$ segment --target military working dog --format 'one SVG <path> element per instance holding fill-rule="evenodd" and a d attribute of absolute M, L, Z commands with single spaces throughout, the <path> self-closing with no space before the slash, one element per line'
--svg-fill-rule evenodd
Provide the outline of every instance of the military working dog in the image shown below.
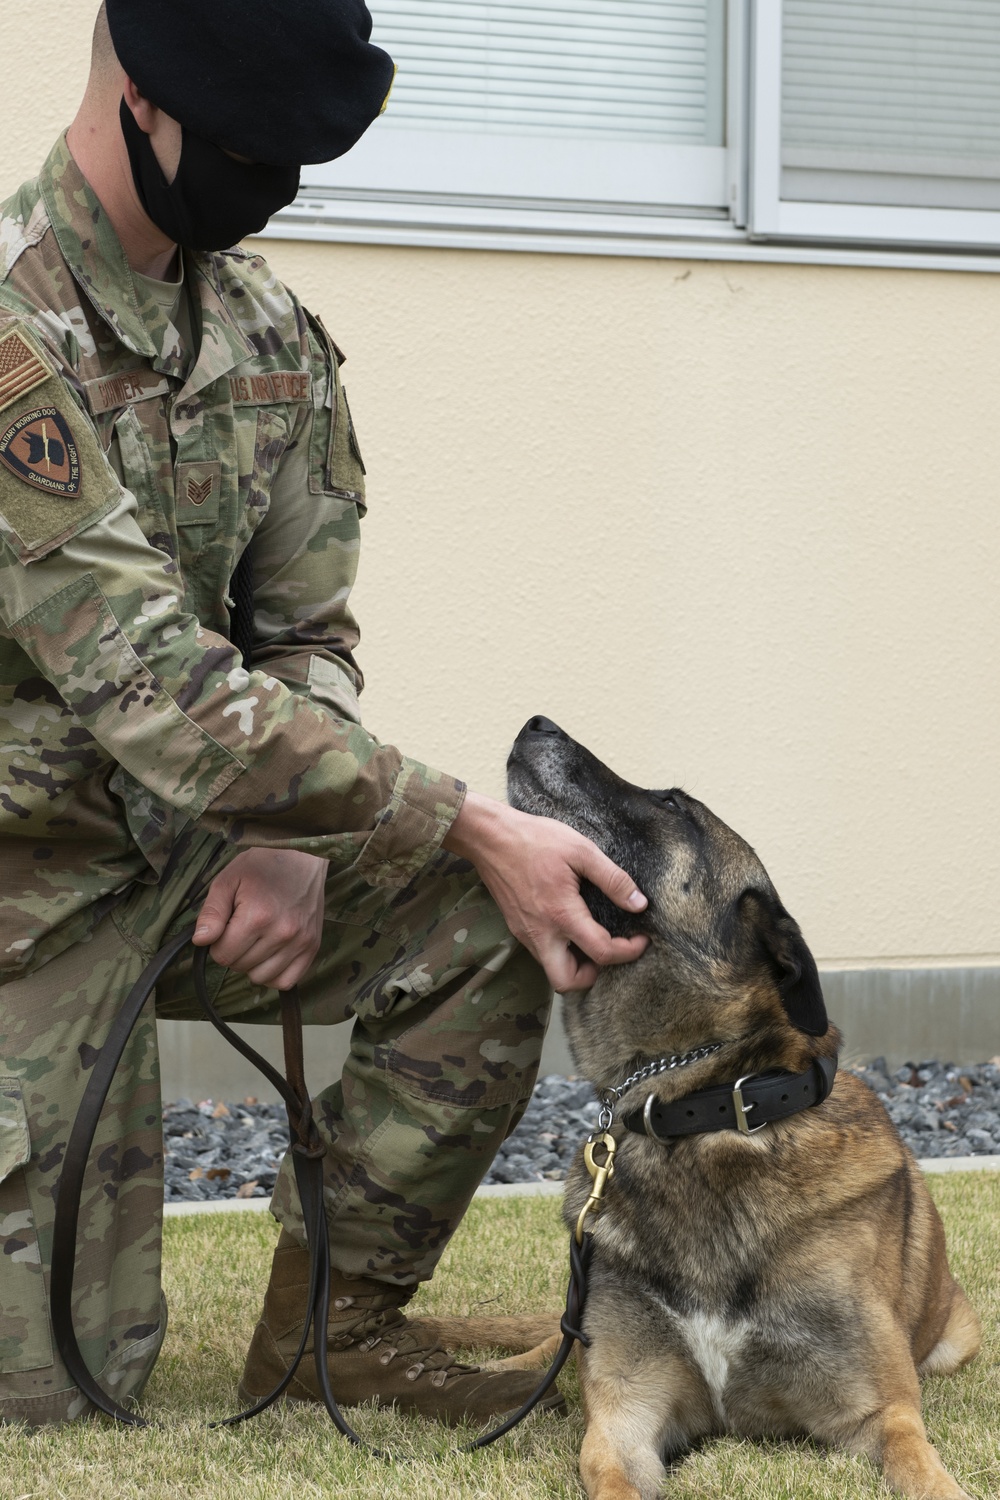
<path fill-rule="evenodd" d="M 710 1434 L 811 1437 L 873 1458 L 896 1491 L 915 1500 L 956 1500 L 967 1494 L 943 1467 L 921 1421 L 919 1376 L 952 1373 L 976 1354 L 980 1342 L 977 1318 L 947 1266 L 943 1228 L 919 1170 L 873 1093 L 850 1073 L 835 1073 L 840 1034 L 828 1023 L 815 961 L 754 851 L 706 807 L 680 790 L 644 790 L 626 783 L 548 720 L 536 717 L 522 729 L 508 761 L 508 798 L 518 809 L 563 820 L 592 839 L 634 878 L 650 900 L 647 912 L 631 918 L 594 890 L 586 892 L 593 914 L 613 932 L 646 931 L 651 944 L 636 964 L 604 968 L 591 991 L 568 999 L 563 1016 L 577 1066 L 613 1106 L 614 1169 L 600 1213 L 585 1222 L 595 1241 L 582 1328 L 589 1342 L 580 1357 L 586 1428 L 579 1467 L 590 1500 L 651 1500 L 661 1492 L 667 1460 Z M 566 1181 L 565 1218 L 574 1227 L 592 1188 L 581 1150 Z"/>

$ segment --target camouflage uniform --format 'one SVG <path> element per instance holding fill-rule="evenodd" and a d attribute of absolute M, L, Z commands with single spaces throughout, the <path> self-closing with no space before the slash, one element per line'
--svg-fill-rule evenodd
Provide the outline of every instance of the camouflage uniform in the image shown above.
<path fill-rule="evenodd" d="M 531 1093 L 549 1001 L 543 974 L 511 937 L 470 867 L 439 849 L 465 794 L 462 784 L 377 743 L 358 722 L 357 627 L 347 605 L 357 560 L 365 481 L 333 344 L 257 257 L 240 251 L 185 256 L 185 276 L 196 292 L 200 345 L 190 370 L 176 328 L 139 295 L 112 227 L 61 140 L 43 170 L 0 210 L 0 687 L 5 725 L 0 781 L 3 888 L 0 946 L 0 1417 L 53 1421 L 84 1409 L 51 1347 L 44 1286 L 59 1162 L 86 1078 L 121 999 L 152 953 L 185 922 L 202 879 L 247 845 L 303 849 L 331 860 L 323 948 L 302 994 L 308 1023 L 357 1018 L 343 1081 L 319 1095 L 318 1115 L 329 1143 L 327 1191 L 333 1261 L 342 1271 L 408 1282 L 428 1277 L 494 1152 Z M 163 1337 L 159 1268 L 162 1147 L 153 1007 L 136 1030 L 102 1121 L 82 1206 L 75 1318 L 84 1355 L 118 1399 L 142 1388 Z M 228 640 L 228 581 L 252 536 L 256 566 L 254 670 L 246 672 Z M 215 970 L 218 1003 L 229 1018 L 276 1020 L 275 994 Z M 158 1015 L 195 1016 L 185 963 L 157 988 Z M 273 1208 L 292 1233 L 302 1229 L 290 1173 L 281 1173 Z"/>

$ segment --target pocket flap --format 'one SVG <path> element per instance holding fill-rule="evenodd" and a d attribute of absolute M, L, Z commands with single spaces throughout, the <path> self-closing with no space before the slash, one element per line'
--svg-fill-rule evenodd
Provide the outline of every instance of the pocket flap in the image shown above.
<path fill-rule="evenodd" d="M 29 1163 L 30 1155 L 30 1145 L 26 1113 L 24 1106 L 20 1081 L 16 1078 L 0 1077 L 0 1182 Z"/>
<path fill-rule="evenodd" d="M 361 724 L 361 718 L 357 692 L 353 681 L 346 670 L 333 661 L 313 654 L 310 658 L 308 681 L 311 698 L 333 709 L 337 716 Z"/>

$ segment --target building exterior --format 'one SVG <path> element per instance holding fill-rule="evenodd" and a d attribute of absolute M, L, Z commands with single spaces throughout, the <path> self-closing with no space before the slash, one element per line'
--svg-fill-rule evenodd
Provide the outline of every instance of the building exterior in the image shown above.
<path fill-rule="evenodd" d="M 548 714 L 633 781 L 685 785 L 755 844 L 828 975 L 829 1006 L 853 1052 L 984 1057 L 1000 1052 L 1000 766 L 997 699 L 1000 532 L 1000 19 L 980 0 L 875 4 L 700 0 L 582 0 L 567 32 L 553 20 L 563 10 L 507 5 L 371 0 L 377 35 L 403 62 L 390 110 L 352 159 L 307 173 L 299 202 L 271 226 L 264 249 L 277 271 L 319 312 L 348 356 L 344 374 L 368 470 L 370 506 L 358 596 L 367 727 L 488 792 L 501 793 L 506 747 L 529 714 Z M 38 167 L 84 86 L 96 0 L 4 0 L 0 178 L 4 194 Z M 617 53 L 600 40 L 609 9 L 616 13 Z M 427 12 L 446 13 L 437 34 L 426 31 Z"/>

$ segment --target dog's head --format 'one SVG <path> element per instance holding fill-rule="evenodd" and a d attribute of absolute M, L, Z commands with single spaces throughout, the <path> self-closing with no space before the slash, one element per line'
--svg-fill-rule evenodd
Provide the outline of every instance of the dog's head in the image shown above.
<path fill-rule="evenodd" d="M 816 1051 L 807 1042 L 827 1034 L 828 1023 L 816 965 L 795 921 L 783 907 L 765 869 L 751 847 L 702 804 L 679 789 L 649 790 L 626 783 L 548 719 L 535 717 L 520 732 L 508 761 L 508 797 L 522 811 L 558 819 L 590 838 L 612 860 L 631 875 L 650 903 L 639 917 L 621 911 L 594 887 L 584 885 L 584 895 L 592 914 L 614 935 L 648 933 L 651 945 L 636 964 L 604 968 L 591 992 L 567 1006 L 564 1015 L 579 1066 L 593 1079 L 613 1077 L 634 1058 L 754 1036 L 789 1059 Z M 584 1024 L 597 1010 L 604 1017 L 603 1056 L 588 1056 L 595 1028 Z"/>

